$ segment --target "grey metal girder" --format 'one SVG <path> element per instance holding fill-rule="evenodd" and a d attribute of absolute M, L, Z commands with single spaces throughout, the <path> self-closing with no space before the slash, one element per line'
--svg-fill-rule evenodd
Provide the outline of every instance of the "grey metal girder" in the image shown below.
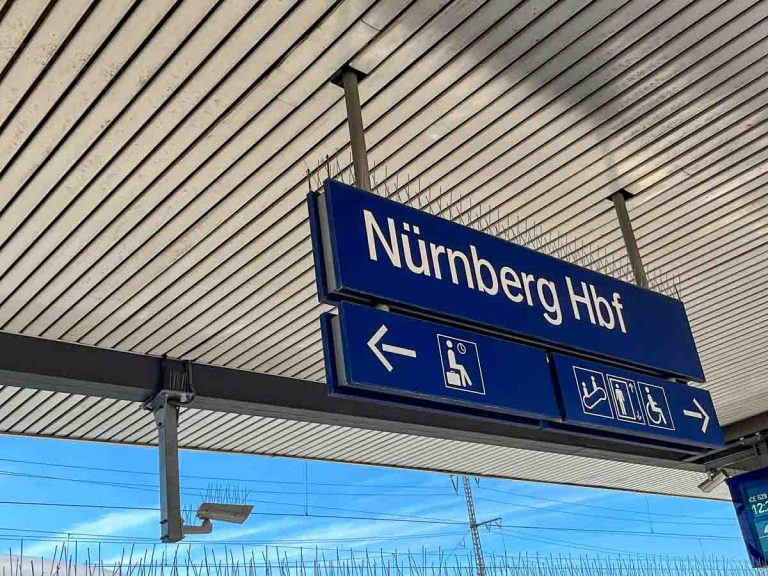
<path fill-rule="evenodd" d="M 457 414 L 329 395 L 325 384 L 315 382 L 189 362 L 186 367 L 194 384 L 195 395 L 192 407 L 224 412 L 249 414 L 447 439 L 636 463 L 703 472 L 705 466 L 691 461 L 690 455 L 676 450 L 622 442 L 609 438 L 602 438 Z M 164 358 L 0 332 L 0 384 L 140 402 L 150 400 L 162 387 Z"/>

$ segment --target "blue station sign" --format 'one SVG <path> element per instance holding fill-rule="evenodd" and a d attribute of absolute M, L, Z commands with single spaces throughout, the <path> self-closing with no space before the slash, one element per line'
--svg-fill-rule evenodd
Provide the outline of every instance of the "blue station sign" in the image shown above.
<path fill-rule="evenodd" d="M 768 567 L 768 469 L 762 469 L 729 478 L 727 482 L 750 560 L 754 567 Z"/>
<path fill-rule="evenodd" d="M 477 333 L 360 305 L 343 302 L 338 307 L 338 315 L 325 314 L 324 322 L 330 323 L 330 335 L 325 337 L 326 357 L 335 358 L 335 374 L 328 375 L 332 391 L 341 393 L 359 390 L 379 393 L 385 397 L 415 398 L 450 407 L 464 406 L 483 411 L 558 421 L 560 415 L 546 354 L 543 350 Z"/>
<path fill-rule="evenodd" d="M 475 326 L 487 327 L 543 344 L 547 348 L 574 351 L 661 373 L 703 382 L 704 375 L 682 302 L 571 264 L 334 181 L 326 181 L 324 193 L 309 196 L 319 293 L 322 301 L 334 303 L 344 298 L 384 303 Z"/>
<path fill-rule="evenodd" d="M 565 423 L 634 436 L 639 436 L 687 445 L 691 444 L 706 447 L 720 447 L 725 445 L 709 391 L 631 371 L 554 353 L 552 357 L 563 405 Z"/>

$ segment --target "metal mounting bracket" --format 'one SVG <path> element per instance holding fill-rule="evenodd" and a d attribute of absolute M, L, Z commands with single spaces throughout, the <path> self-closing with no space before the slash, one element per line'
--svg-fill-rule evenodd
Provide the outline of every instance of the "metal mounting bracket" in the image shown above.
<path fill-rule="evenodd" d="M 757 441 L 754 446 L 756 463 L 757 463 L 757 468 L 764 468 L 768 467 L 768 439 L 761 434 L 756 435 Z"/>
<path fill-rule="evenodd" d="M 365 75 L 349 66 L 344 66 L 330 81 L 344 88 L 347 121 L 350 135 L 350 141 L 355 178 L 355 185 L 364 190 L 371 192 L 371 180 L 365 138 L 365 131 L 358 87 L 358 83 Z"/>
<path fill-rule="evenodd" d="M 159 473 L 161 512 L 161 541 L 168 543 L 178 542 L 183 538 L 185 530 L 181 514 L 178 448 L 178 430 L 179 406 L 191 404 L 195 395 L 191 374 L 191 363 L 178 361 L 163 358 L 161 381 L 155 394 L 143 404 L 145 408 L 153 413 L 158 432 Z M 210 532 L 210 522 L 200 527 L 188 527 L 195 529 Z"/>
<path fill-rule="evenodd" d="M 619 190 L 611 195 L 610 199 L 613 203 L 626 248 L 627 253 L 633 272 L 635 283 L 640 287 L 648 288 L 649 284 L 643 265 L 639 250 L 632 226 L 630 217 L 626 205 L 626 198 L 632 195 L 624 190 Z"/>

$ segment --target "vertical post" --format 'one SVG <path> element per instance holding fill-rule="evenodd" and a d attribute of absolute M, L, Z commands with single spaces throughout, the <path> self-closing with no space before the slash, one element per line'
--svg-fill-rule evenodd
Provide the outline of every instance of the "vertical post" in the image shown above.
<path fill-rule="evenodd" d="M 347 117 L 350 136 L 352 155 L 355 177 L 355 185 L 364 190 L 371 192 L 371 183 L 368 163 L 364 129 L 358 87 L 358 76 L 355 70 L 348 68 L 342 72 L 342 83 L 344 88 Z"/>
<path fill-rule="evenodd" d="M 470 481 L 468 476 L 463 476 L 463 486 L 466 502 L 468 517 L 473 545 L 473 549 L 475 557 L 478 576 L 485 576 L 485 568 L 484 559 L 479 532 L 479 525 L 477 521 Z"/>
<path fill-rule="evenodd" d="M 768 440 L 763 440 L 755 445 L 755 451 L 758 464 L 760 468 L 768 467 Z"/>
<path fill-rule="evenodd" d="M 648 281 L 644 269 L 629 215 L 626 205 L 626 198 L 627 194 L 625 190 L 620 190 L 611 195 L 611 199 L 615 209 L 632 269 L 636 285 L 646 288 L 648 287 Z"/>
<path fill-rule="evenodd" d="M 163 542 L 170 543 L 179 542 L 183 537 L 183 525 L 181 515 L 179 479 L 178 438 L 178 425 L 179 407 L 170 402 L 167 394 L 160 392 L 153 402 L 152 409 L 158 431 L 158 436 L 161 513 L 161 538 Z"/>

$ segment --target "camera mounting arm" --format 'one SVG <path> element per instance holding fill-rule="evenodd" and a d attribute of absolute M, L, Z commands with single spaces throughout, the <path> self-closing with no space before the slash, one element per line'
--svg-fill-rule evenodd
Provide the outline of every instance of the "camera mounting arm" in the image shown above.
<path fill-rule="evenodd" d="M 159 468 L 161 514 L 161 540 L 166 543 L 178 542 L 183 538 L 185 533 L 209 533 L 212 528 L 210 521 L 204 520 L 202 526 L 184 526 L 181 515 L 178 445 L 178 431 L 179 407 L 190 403 L 194 398 L 194 390 L 192 383 L 190 363 L 171 360 L 164 357 L 162 367 L 162 380 L 157 393 L 144 403 L 144 407 L 153 413 L 158 433 Z"/>

